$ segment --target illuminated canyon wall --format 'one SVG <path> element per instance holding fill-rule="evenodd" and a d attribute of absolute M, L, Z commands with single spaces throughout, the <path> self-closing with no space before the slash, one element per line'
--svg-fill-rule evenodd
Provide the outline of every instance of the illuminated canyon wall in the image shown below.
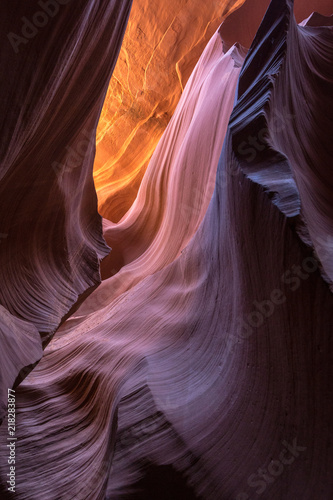
<path fill-rule="evenodd" d="M 6 225 L 0 251 L 4 260 L 1 308 L 1 344 L 6 361 L 1 365 L 2 416 L 6 416 L 7 388 L 24 379 L 15 390 L 15 443 L 8 435 L 7 416 L 0 427 L 0 497 L 22 500 L 176 500 L 180 499 L 243 500 L 329 500 L 332 496 L 332 348 L 333 310 L 332 283 L 332 236 L 333 176 L 331 167 L 333 119 L 333 26 L 329 2 L 292 5 L 292 0 L 248 1 L 218 26 L 219 22 L 196 57 L 196 63 L 181 94 L 172 83 L 180 79 L 171 72 L 166 106 L 168 117 L 159 123 L 126 117 L 125 106 L 141 109 L 136 99 L 129 104 L 124 89 L 119 107 L 117 73 L 106 90 L 125 28 L 131 3 L 115 2 L 86 3 L 79 18 L 69 7 L 59 6 L 59 26 L 72 20 L 79 40 L 73 47 L 65 42 L 61 60 L 69 94 L 46 88 L 60 112 L 46 115 L 55 121 L 37 131 L 38 147 L 24 137 L 18 146 L 32 149 L 23 168 L 13 152 L 2 194 L 7 212 L 18 178 L 21 193 L 10 217 L 3 210 L 2 223 Z M 57 300 L 68 295 L 68 274 L 95 277 L 75 292 L 87 291 L 70 311 L 72 303 Z M 99 180 L 95 169 L 96 186 L 104 217 L 101 225 L 92 179 L 95 130 L 105 94 L 106 98 L 97 133 L 97 155 L 105 171 Z M 131 16 L 144 4 L 134 3 L 119 65 L 124 68 L 124 58 L 136 57 L 131 50 Z M 50 311 L 69 315 L 45 331 L 49 310 L 42 306 L 44 288 Z M 14 492 L 8 493 L 9 454 L 15 455 Z M 81 71 L 76 72 L 78 60 L 92 77 L 84 95 Z M 62 213 L 65 221 L 55 239 L 51 215 Z M 108 163 L 112 140 L 121 153 L 116 163 Z M 134 133 L 129 151 L 123 145 L 135 129 L 147 137 L 140 142 Z M 88 129 L 91 134 L 81 160 L 79 143 Z M 31 133 L 35 130 L 14 117 L 10 123 Z M 183 42 L 177 38 L 180 54 L 189 54 L 186 35 Z M 144 96 L 143 115 L 151 117 L 149 97 Z M 40 204 L 30 204 L 43 180 Z M 165 36 L 155 11 L 149 19 Z M 37 267 L 24 274 L 31 254 Z M 215 9 L 202 11 L 215 22 Z M 84 126 L 88 116 L 94 118 L 92 129 Z M 56 147 L 68 134 L 75 139 Z M 15 235 L 22 219 L 26 231 Z M 209 19 L 193 26 L 202 26 L 204 36 Z M 59 174 L 52 161 L 65 165 Z M 183 15 L 189 26 L 194 13 Z M 113 120 L 118 109 L 124 121 Z M 95 238 L 88 238 L 86 229 L 91 227 Z M 31 115 L 36 122 L 43 107 Z M 14 286 L 9 278 L 15 264 Z M 161 106 L 160 95 L 154 95 L 156 105 Z M 19 117 L 27 119 L 32 106 Z M 22 238 L 27 238 L 23 260 Z M 22 135 L 19 128 L 11 144 Z M 106 53 L 99 49 L 108 40 Z M 101 29 L 102 18 L 108 37 Z"/>
<path fill-rule="evenodd" d="M 182 92 L 189 77 L 206 44 L 217 29 L 226 15 L 242 4 L 244 0 L 202 2 L 198 0 L 180 0 L 176 2 L 138 0 L 134 2 L 119 58 L 108 90 L 97 133 L 97 150 L 94 167 L 94 178 L 98 197 L 100 214 L 114 222 L 118 222 L 131 205 L 135 198 L 144 173 L 161 136 L 174 112 Z"/>

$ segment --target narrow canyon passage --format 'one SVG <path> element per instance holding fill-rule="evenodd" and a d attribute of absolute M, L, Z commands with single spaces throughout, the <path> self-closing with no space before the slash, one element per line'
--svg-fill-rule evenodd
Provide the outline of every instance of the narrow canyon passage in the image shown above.
<path fill-rule="evenodd" d="M 295 3 L 291 0 L 231 2 L 179 2 L 172 13 L 155 2 L 84 1 L 79 6 L 54 0 L 49 22 L 34 35 L 21 29 L 22 19 L 35 20 L 35 6 L 15 2 L 0 23 L 12 53 L 3 55 L 8 82 L 0 85 L 3 96 L 9 96 L 3 120 L 0 236 L 1 282 L 0 309 L 3 362 L 1 367 L 0 498 L 23 500 L 198 500 L 328 500 L 333 497 L 332 472 L 332 339 L 333 317 L 332 276 L 332 219 L 333 43 L 331 2 Z M 15 438 L 8 436 L 9 406 L 15 406 Z M 7 34 L 31 34 L 27 43 Z M 15 472 L 9 468 L 8 456 L 15 462 Z M 18 82 L 9 92 L 11 78 Z"/>

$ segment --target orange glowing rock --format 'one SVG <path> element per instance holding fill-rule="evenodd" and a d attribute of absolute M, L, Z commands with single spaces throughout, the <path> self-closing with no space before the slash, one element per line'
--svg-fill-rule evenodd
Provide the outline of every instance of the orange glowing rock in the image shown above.
<path fill-rule="evenodd" d="M 205 46 L 226 15 L 241 5 L 245 0 L 210 2 L 202 2 L 198 0 L 170 2 L 137 0 L 133 5 L 121 52 L 108 90 L 97 133 L 97 148 L 94 169 L 95 184 L 99 202 L 99 212 L 106 218 L 117 223 L 130 207 L 135 198 L 143 175 L 160 138 L 174 111 L 187 81 Z"/>

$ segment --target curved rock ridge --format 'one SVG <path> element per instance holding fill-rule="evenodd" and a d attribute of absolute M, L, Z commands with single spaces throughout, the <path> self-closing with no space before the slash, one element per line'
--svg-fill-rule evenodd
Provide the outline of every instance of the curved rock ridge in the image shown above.
<path fill-rule="evenodd" d="M 224 54 L 222 41 L 217 31 L 205 49 L 185 88 L 177 109 L 156 149 L 140 186 L 137 198 L 131 208 L 119 223 L 115 224 L 104 219 L 104 236 L 112 251 L 102 263 L 102 272 L 103 282 L 60 329 L 58 335 L 65 333 L 89 314 L 93 313 L 131 288 L 145 277 L 168 265 L 178 256 L 195 233 L 205 214 L 214 189 L 217 166 L 230 114 L 232 109 L 237 80 L 245 54 L 244 50 L 236 44 Z"/>
<path fill-rule="evenodd" d="M 153 273 L 172 262 L 180 253 L 197 230 L 206 211 L 214 189 L 217 165 L 233 103 L 238 76 L 245 53 L 240 47 L 234 46 L 224 55 L 221 37 L 217 31 L 203 53 L 185 89 L 176 111 L 156 149 L 140 186 L 137 198 L 128 212 L 117 225 L 104 220 L 104 236 L 107 242 L 112 248 L 112 252 L 102 263 L 103 288 L 108 290 L 107 301 L 130 288 L 146 276 Z M 120 269 L 119 273 L 109 279 L 104 279 L 116 273 Z M 88 307 L 87 300 L 82 307 Z M 93 296 L 89 302 L 95 301 Z"/>
<path fill-rule="evenodd" d="M 323 276 L 331 283 L 333 274 L 333 230 L 332 223 L 333 175 L 330 168 L 331 154 L 330 137 L 327 131 L 333 129 L 333 115 L 326 111 L 333 108 L 332 91 L 333 73 L 330 57 L 333 51 L 332 18 L 314 14 L 298 28 L 292 16 L 292 3 L 288 6 L 290 13 L 286 19 L 282 4 L 276 3 L 275 18 L 289 28 L 285 33 L 279 29 L 279 24 L 271 25 L 270 29 L 263 23 L 252 45 L 253 57 L 249 57 L 242 68 L 238 87 L 237 102 L 230 119 L 233 141 L 233 146 L 243 171 L 254 181 L 266 187 L 274 203 L 289 217 L 296 217 L 295 224 L 302 239 L 314 248 L 323 268 Z M 254 79 L 259 63 L 263 69 Z M 265 51 L 255 50 L 259 47 L 265 46 Z M 298 67 L 298 71 L 291 71 L 290 67 Z M 267 26 L 272 22 L 267 17 Z M 287 94 L 285 88 L 291 89 Z"/>
<path fill-rule="evenodd" d="M 184 88 L 204 48 L 225 17 L 244 2 L 243 0 L 204 2 L 200 0 L 181 0 L 165 2 L 161 0 L 136 0 L 132 9 L 128 26 L 115 70 L 108 89 L 97 132 L 97 148 L 94 169 L 94 177 L 99 203 L 99 212 L 106 218 L 117 223 L 130 207 L 134 200 L 151 157 L 178 103 Z"/>
<path fill-rule="evenodd" d="M 1 170 L 0 196 L 1 202 L 0 231 L 0 304 L 12 314 L 30 325 L 14 320 L 12 355 L 6 343 L 5 350 L 14 366 L 17 362 L 16 344 L 25 332 L 39 330 L 45 344 L 81 294 L 100 282 L 99 260 L 110 252 L 102 236 L 101 218 L 97 211 L 97 202 L 92 173 L 95 148 L 96 128 L 110 77 L 117 58 L 132 1 L 81 1 L 79 6 L 65 2 L 20 2 L 16 0 L 3 3 L 0 30 L 2 37 L 2 77 L 0 87 L 2 99 L 1 128 L 2 140 L 0 148 Z M 36 347 L 31 350 L 30 365 L 36 361 Z M 18 339 L 14 338 L 20 325 L 24 325 Z M 28 349 L 23 361 L 29 358 Z M 97 33 L 91 38 L 92 29 Z M 17 371 L 22 368 L 18 362 Z"/>
<path fill-rule="evenodd" d="M 286 53 L 285 61 L 273 91 L 271 102 L 272 109 L 276 108 L 276 102 L 283 109 L 284 117 L 290 117 L 289 123 L 282 127 L 275 121 L 269 124 L 271 144 L 288 158 L 299 193 L 302 219 L 306 227 L 316 254 L 320 261 L 326 278 L 332 285 L 333 275 L 333 183 L 332 160 L 332 145 L 330 133 L 333 129 L 333 97 L 332 93 L 333 77 L 332 55 L 333 51 L 333 32 L 332 19 L 314 14 L 303 28 L 297 28 L 293 23 L 288 35 L 287 44 L 289 49 Z M 297 89 L 287 98 L 283 88 Z M 291 72 L 287 69 L 298 64 L 299 72 Z M 319 22 L 323 26 L 327 27 L 318 27 Z"/>
<path fill-rule="evenodd" d="M 286 5 L 277 2 L 270 5 L 270 14 L 266 16 L 257 33 L 251 45 L 251 51 L 242 68 L 237 90 L 237 102 L 233 110 L 230 122 L 230 127 L 232 134 L 233 148 L 243 171 L 252 180 L 265 186 L 272 197 L 273 202 L 288 216 L 294 216 L 300 213 L 300 205 L 298 192 L 289 163 L 279 150 L 270 147 L 269 140 L 269 125 L 267 116 L 274 82 L 282 66 L 287 48 L 287 34 L 292 15 L 292 4 L 288 5 L 288 17 L 286 13 Z M 272 124 L 282 128 L 292 127 L 293 115 L 286 114 L 284 109 L 271 106 Z"/>
<path fill-rule="evenodd" d="M 280 136 L 273 118 L 274 109 L 282 108 L 279 79 L 285 80 L 284 93 L 292 100 L 303 94 L 303 87 L 291 85 L 293 73 L 302 75 L 306 62 L 301 58 L 292 64 L 288 55 L 290 38 L 310 30 L 306 44 L 323 49 L 330 46 L 332 36 L 326 27 L 296 27 L 290 0 L 272 0 L 244 63 L 238 82 L 234 111 L 225 136 L 217 170 L 214 192 L 200 224 L 184 249 L 170 264 L 155 272 L 115 298 L 101 286 L 94 292 L 95 304 L 90 310 L 81 310 L 80 324 L 67 319 L 66 335 L 56 334 L 46 349 L 42 360 L 17 389 L 17 488 L 14 498 L 28 500 L 176 499 L 243 500 L 266 498 L 273 500 L 327 500 L 333 496 L 330 466 L 333 462 L 332 437 L 332 351 L 333 295 L 320 273 L 311 248 L 302 241 L 295 228 L 299 200 L 302 208 L 307 192 L 298 188 L 294 163 L 288 156 L 293 143 L 300 140 L 290 131 L 282 152 L 276 149 Z M 262 123 L 265 127 L 263 147 L 246 170 L 247 162 L 238 149 L 239 142 L 250 133 L 256 134 Z M 304 173 L 310 171 L 312 144 L 302 143 Z M 0 427 L 1 478 L 6 474 L 4 443 L 7 435 Z M 302 119 L 303 109 L 298 105 L 293 120 Z M 208 124 L 202 119 L 202 135 Z M 175 197 L 173 184 L 168 196 Z M 235 62 L 240 60 L 239 48 Z"/>

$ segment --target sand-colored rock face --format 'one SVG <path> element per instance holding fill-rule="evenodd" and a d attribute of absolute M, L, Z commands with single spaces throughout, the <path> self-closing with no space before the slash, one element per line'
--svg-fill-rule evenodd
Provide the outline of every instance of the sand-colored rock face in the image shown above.
<path fill-rule="evenodd" d="M 99 210 L 102 216 L 116 222 L 123 216 L 134 200 L 141 180 L 153 152 L 175 109 L 185 85 L 206 44 L 227 14 L 241 5 L 244 0 L 202 2 L 201 0 L 179 0 L 167 2 L 160 0 L 134 0 L 128 26 L 116 68 L 108 90 L 97 133 L 97 149 L 94 170 L 95 183 L 99 202 Z"/>

